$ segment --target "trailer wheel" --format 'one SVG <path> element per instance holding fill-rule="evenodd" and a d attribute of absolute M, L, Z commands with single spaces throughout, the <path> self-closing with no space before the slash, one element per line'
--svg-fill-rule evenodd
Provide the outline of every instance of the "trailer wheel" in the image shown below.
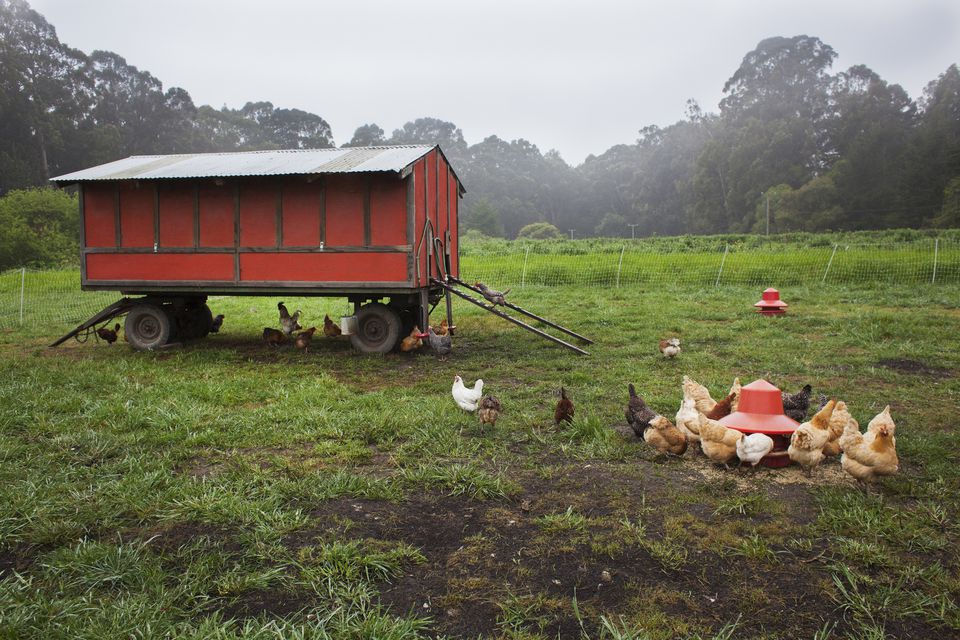
<path fill-rule="evenodd" d="M 184 339 L 193 339 L 206 337 L 209 333 L 212 326 L 213 319 L 212 312 L 206 304 L 200 304 L 199 306 L 191 307 L 176 314 L 178 336 Z"/>
<path fill-rule="evenodd" d="M 171 319 L 161 307 L 151 304 L 139 304 L 127 313 L 125 324 L 125 338 L 136 350 L 150 350 L 160 347 L 167 343 L 171 335 Z"/>
<path fill-rule="evenodd" d="M 388 353 L 393 349 L 400 337 L 401 320 L 395 311 L 382 303 L 372 303 L 363 306 L 357 313 L 357 331 L 351 337 L 351 342 L 356 349 L 364 353 Z"/>
<path fill-rule="evenodd" d="M 408 336 L 416 325 L 418 327 L 417 314 L 417 309 L 414 307 L 404 307 L 400 308 L 394 307 L 395 312 L 396 311 L 401 322 L 400 330 L 402 338 Z"/>

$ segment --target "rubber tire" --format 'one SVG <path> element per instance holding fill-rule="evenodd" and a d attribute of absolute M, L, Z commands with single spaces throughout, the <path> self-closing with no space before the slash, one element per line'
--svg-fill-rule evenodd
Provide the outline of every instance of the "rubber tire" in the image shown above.
<path fill-rule="evenodd" d="M 164 345 L 169 341 L 172 331 L 172 325 L 170 317 L 161 307 L 151 304 L 144 303 L 138 305 L 127 313 L 124 330 L 126 339 L 135 350 L 152 350 Z"/>
<path fill-rule="evenodd" d="M 357 314 L 357 332 L 350 336 L 351 342 L 355 349 L 363 353 L 388 353 L 394 349 L 400 339 L 401 321 L 397 313 L 389 307 L 381 303 L 373 303 L 362 306 Z"/>
<path fill-rule="evenodd" d="M 190 308 L 178 314 L 177 320 L 177 324 L 179 328 L 177 332 L 178 336 L 183 339 L 196 339 L 206 337 L 210 332 L 213 320 L 212 312 L 206 304 Z"/>
<path fill-rule="evenodd" d="M 397 312 L 399 318 L 401 323 L 400 330 L 401 337 L 407 337 L 412 331 L 414 327 L 418 325 L 416 318 L 418 307 L 399 307 L 391 305 L 390 308 Z M 425 327 L 420 330 L 426 331 Z"/>

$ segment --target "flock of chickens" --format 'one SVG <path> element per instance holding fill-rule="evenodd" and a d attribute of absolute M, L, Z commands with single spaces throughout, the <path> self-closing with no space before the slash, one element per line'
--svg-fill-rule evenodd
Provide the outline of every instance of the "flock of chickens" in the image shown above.
<path fill-rule="evenodd" d="M 719 401 L 713 399 L 708 389 L 687 376 L 682 376 L 683 399 L 673 422 L 649 407 L 632 384 L 628 385 L 629 398 L 625 413 L 626 421 L 637 436 L 661 453 L 682 456 L 690 444 L 699 442 L 703 454 L 712 461 L 726 465 L 735 458 L 754 467 L 774 449 L 774 440 L 763 433 L 746 434 L 721 424 L 720 420 L 738 409 L 741 385 L 737 377 L 726 396 Z M 842 468 L 859 481 L 871 481 L 878 477 L 895 474 L 899 470 L 894 423 L 888 406 L 868 423 L 866 433 L 861 433 L 845 402 L 821 397 L 820 407 L 808 421 L 812 388 L 807 384 L 798 393 L 782 393 L 784 413 L 800 424 L 791 436 L 787 455 L 808 474 L 828 457 L 839 455 Z M 479 378 L 470 389 L 457 374 L 451 390 L 454 401 L 464 411 L 478 414 L 482 432 L 486 426 L 494 427 L 504 408 L 497 397 L 483 394 L 484 382 Z M 262 337 L 265 343 L 276 346 L 292 340 L 296 348 L 307 352 L 317 327 L 304 328 L 298 323 L 302 313 L 299 309 L 291 315 L 283 302 L 278 302 L 280 330 L 264 326 Z M 424 338 L 436 354 L 446 356 L 452 349 L 452 335 L 455 328 L 444 319 L 437 328 L 430 326 L 425 334 L 416 326 L 401 342 L 400 351 L 409 352 L 422 348 Z M 562 386 L 554 415 L 554 423 L 572 422 L 576 409 Z M 679 338 L 660 340 L 659 349 L 665 357 L 674 358 L 682 351 Z M 506 293 L 493 290 L 477 281 L 476 286 L 492 305 L 504 304 Z M 96 330 L 97 336 L 110 344 L 116 341 L 120 324 L 111 329 L 105 326 Z M 341 336 L 341 328 L 325 314 L 322 335 L 329 337 Z M 218 332 L 225 317 L 221 314 L 214 318 L 212 332 Z"/>
<path fill-rule="evenodd" d="M 298 308 L 292 315 L 282 301 L 277 304 L 280 328 L 263 327 L 262 340 L 268 345 L 279 346 L 291 340 L 297 349 L 308 352 L 313 337 L 318 327 L 303 328 L 299 323 L 302 313 Z M 424 334 L 417 325 L 400 343 L 400 351 L 405 352 L 415 351 L 423 347 L 425 338 L 434 353 L 443 358 L 452 351 L 452 336 L 456 327 L 448 324 L 447 320 L 443 319 L 438 327 L 428 326 L 428 331 Z M 476 282 L 475 285 L 492 305 L 503 305 L 510 288 L 502 292 L 490 288 L 481 282 Z M 117 324 L 112 329 L 105 325 L 95 330 L 96 336 L 111 345 L 117 341 L 121 325 Z M 327 337 L 339 337 L 342 333 L 340 326 L 328 316 L 324 315 L 323 335 Z M 226 316 L 220 314 L 213 318 L 210 333 L 218 333 Z"/>
<path fill-rule="evenodd" d="M 754 467 L 774 449 L 774 440 L 763 433 L 745 434 L 718 421 L 738 409 L 741 389 L 740 379 L 735 379 L 729 393 L 719 401 L 715 401 L 706 387 L 684 375 L 682 382 L 683 398 L 674 422 L 650 408 L 636 390 L 632 383 L 628 385 L 629 398 L 625 413 L 626 421 L 637 436 L 661 453 L 682 456 L 690 444 L 699 442 L 703 454 L 712 461 L 726 465 L 735 458 Z M 892 475 L 900 469 L 896 451 L 895 426 L 888 406 L 870 421 L 864 434 L 860 432 L 859 424 L 851 415 L 845 402 L 822 397 L 821 406 L 808 421 L 812 388 L 807 385 L 797 393 L 782 393 L 784 412 L 800 424 L 791 437 L 787 455 L 809 475 L 826 457 L 839 455 L 842 469 L 859 481 L 871 481 L 880 476 Z M 478 379 L 472 388 L 465 386 L 461 377 L 456 375 L 451 392 L 455 402 L 464 411 L 477 413 L 481 426 L 494 426 L 504 408 L 497 397 L 483 394 L 484 382 Z M 576 409 L 562 386 L 554 417 L 554 423 L 572 422 Z"/>
<path fill-rule="evenodd" d="M 302 312 L 298 309 L 291 315 L 282 301 L 277 306 L 279 311 L 280 329 L 264 327 L 262 337 L 263 341 L 271 345 L 277 346 L 292 339 L 296 348 L 307 352 L 313 336 L 317 330 L 316 326 L 305 330 L 298 322 Z M 412 330 L 400 343 L 400 351 L 408 353 L 421 349 L 425 340 L 435 354 L 444 359 L 453 349 L 452 335 L 457 326 L 448 324 L 447 320 L 443 319 L 438 327 L 428 326 L 426 333 L 422 332 L 419 326 L 414 326 Z M 493 305 L 504 305 L 506 296 L 510 289 L 501 292 L 490 288 L 480 281 L 473 285 L 478 288 L 485 299 Z M 341 328 L 326 315 L 324 319 L 323 334 L 328 337 L 336 337 L 341 335 Z"/>
<path fill-rule="evenodd" d="M 827 457 L 840 455 L 842 468 L 859 481 L 870 481 L 880 476 L 891 475 L 900 470 L 896 451 L 895 426 L 888 406 L 869 422 L 866 433 L 860 433 L 859 424 L 851 415 L 845 402 L 821 397 L 820 407 L 808 421 L 807 416 L 810 408 L 812 387 L 806 384 L 798 393 L 782 393 L 784 413 L 800 424 L 790 438 L 787 455 L 809 475 Z M 625 415 L 628 423 L 637 435 L 658 451 L 679 456 L 686 451 L 689 443 L 699 442 L 702 451 L 712 461 L 726 465 L 735 458 L 754 467 L 774 449 L 774 440 L 763 433 L 745 434 L 718 421 L 738 410 L 741 388 L 740 380 L 736 378 L 727 395 L 719 401 L 715 401 L 707 388 L 685 375 L 682 380 L 683 398 L 675 419 L 676 425 L 650 408 L 636 392 L 632 384 L 628 385 L 629 400 Z"/>
<path fill-rule="evenodd" d="M 283 302 L 279 302 L 277 306 L 279 313 L 280 330 L 264 326 L 262 337 L 264 342 L 276 347 L 292 339 L 295 348 L 308 352 L 313 336 L 317 330 L 315 326 L 304 330 L 299 322 L 302 312 L 298 309 L 291 315 Z M 331 319 L 328 315 L 324 315 L 323 335 L 327 337 L 336 337 L 341 335 L 341 327 Z"/>
<path fill-rule="evenodd" d="M 427 339 L 429 346 L 435 354 L 444 359 L 453 349 L 452 335 L 457 326 L 449 324 L 444 318 L 436 329 L 432 325 L 427 327 L 427 333 L 421 332 L 419 326 L 415 326 L 408 336 L 401 341 L 400 348 L 401 352 L 410 352 L 415 351 L 423 347 L 423 340 Z M 502 292 L 490 288 L 482 282 L 476 281 L 474 285 L 488 302 L 493 306 L 506 304 L 505 297 L 511 290 L 509 288 Z M 493 418 L 494 423 L 497 418 Z"/>

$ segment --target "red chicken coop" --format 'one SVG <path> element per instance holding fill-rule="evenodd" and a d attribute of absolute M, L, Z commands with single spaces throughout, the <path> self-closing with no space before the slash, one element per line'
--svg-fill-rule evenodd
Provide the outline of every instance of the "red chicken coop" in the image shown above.
<path fill-rule="evenodd" d="M 431 310 L 445 298 L 447 322 L 453 325 L 451 293 L 580 353 L 584 351 L 504 313 L 507 307 L 585 341 L 589 340 L 511 304 L 486 304 L 455 288 L 462 287 L 480 295 L 481 290 L 459 280 L 458 228 L 460 199 L 466 191 L 439 146 L 410 145 L 357 148 L 136 156 L 53 178 L 54 184 L 78 186 L 81 227 L 81 285 L 83 290 L 116 290 L 125 296 L 55 342 L 51 347 L 120 315 L 125 315 L 125 337 L 136 349 L 154 349 L 175 341 L 207 336 L 213 323 L 207 296 L 226 295 L 346 297 L 355 309 L 350 341 L 362 352 L 390 352 L 415 325 L 425 329 Z"/>
<path fill-rule="evenodd" d="M 121 304 L 127 339 L 135 348 L 152 349 L 176 338 L 206 336 L 212 320 L 206 301 L 210 295 L 301 295 L 346 297 L 354 304 L 358 331 L 351 337 L 357 349 L 387 352 L 397 343 L 405 324 L 425 326 L 429 305 L 439 302 L 444 290 L 432 281 L 458 275 L 458 210 L 464 188 L 439 146 L 396 146 L 363 148 L 135 156 L 52 179 L 59 185 L 78 184 L 81 225 L 81 285 L 84 290 L 115 290 L 145 297 Z"/>

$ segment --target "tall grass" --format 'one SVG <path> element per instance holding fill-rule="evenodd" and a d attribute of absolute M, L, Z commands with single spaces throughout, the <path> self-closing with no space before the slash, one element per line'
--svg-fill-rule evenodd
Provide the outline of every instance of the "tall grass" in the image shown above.
<path fill-rule="evenodd" d="M 898 230 L 881 232 L 800 233 L 771 236 L 734 235 L 631 239 L 599 238 L 547 241 L 510 241 L 494 239 L 469 239 L 460 243 L 461 278 L 488 282 L 497 287 L 554 286 L 582 285 L 609 288 L 639 288 L 661 285 L 756 285 L 781 287 L 797 285 L 960 284 L 960 231 L 942 231 L 936 236 L 927 231 Z M 64 328 L 80 323 L 121 296 L 118 292 L 81 292 L 79 269 L 38 271 L 18 269 L 0 273 L 0 328 L 34 328 L 51 323 Z"/>

